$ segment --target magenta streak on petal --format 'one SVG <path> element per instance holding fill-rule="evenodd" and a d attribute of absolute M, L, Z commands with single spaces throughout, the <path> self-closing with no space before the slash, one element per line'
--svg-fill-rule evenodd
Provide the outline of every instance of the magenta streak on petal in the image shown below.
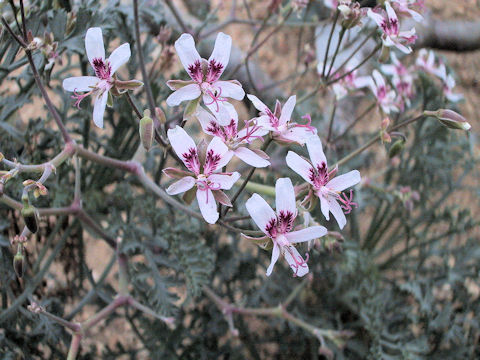
<path fill-rule="evenodd" d="M 343 193 L 337 197 L 337 200 L 341 202 L 341 206 L 344 211 L 345 214 L 349 214 L 353 209 L 353 207 L 358 207 L 358 203 L 353 202 L 353 190 L 350 190 L 349 196 L 348 197 L 346 193 Z"/>
<path fill-rule="evenodd" d="M 196 60 L 194 63 L 189 65 L 188 68 L 188 72 L 190 76 L 192 79 L 193 80 L 198 83 L 202 83 L 203 79 L 203 76 L 201 64 L 200 60 Z"/>
<path fill-rule="evenodd" d="M 309 178 L 310 180 L 313 184 L 316 189 L 319 189 L 327 184 L 329 180 L 329 175 L 327 170 L 327 166 L 325 162 L 322 162 L 322 164 L 317 166 L 316 172 L 312 166 L 309 170 Z"/>
<path fill-rule="evenodd" d="M 193 172 L 197 175 L 200 173 L 200 165 L 196 148 L 192 147 L 188 149 L 188 152 L 182 154 L 182 157 L 188 169 Z"/>
<path fill-rule="evenodd" d="M 224 126 L 224 132 L 227 140 L 228 139 L 232 139 L 237 135 L 238 129 L 237 130 L 237 125 L 234 119 L 231 119 L 230 123 L 228 125 Z"/>
<path fill-rule="evenodd" d="M 269 237 L 274 238 L 277 236 L 277 218 L 271 218 L 265 227 L 265 232 Z"/>
<path fill-rule="evenodd" d="M 204 166 L 204 170 L 203 173 L 208 176 L 209 175 L 214 171 L 216 170 L 221 159 L 220 155 L 215 153 L 213 149 L 210 149 L 207 153 Z"/>
<path fill-rule="evenodd" d="M 295 219 L 295 217 L 293 213 L 289 211 L 287 211 L 281 210 L 279 215 L 278 218 L 278 232 L 282 233 L 286 233 L 291 231 L 293 227 L 293 223 Z"/>
<path fill-rule="evenodd" d="M 111 77 L 111 66 L 101 58 L 94 58 L 93 61 L 92 61 L 96 76 L 100 79 L 105 80 L 109 80 Z"/>
<path fill-rule="evenodd" d="M 279 119 L 272 113 L 270 109 L 266 108 L 265 111 L 265 113 L 269 118 L 271 126 L 275 128 L 276 129 L 278 129 L 279 125 Z"/>
<path fill-rule="evenodd" d="M 218 80 L 224 67 L 220 62 L 218 62 L 214 59 L 213 59 L 209 62 L 208 69 L 206 79 L 206 81 L 210 83 L 214 82 Z"/>
<path fill-rule="evenodd" d="M 213 134 L 218 137 L 219 137 L 225 141 L 226 139 L 226 135 L 224 131 L 216 122 L 212 121 L 210 121 L 206 129 L 206 131 L 207 131 Z"/>

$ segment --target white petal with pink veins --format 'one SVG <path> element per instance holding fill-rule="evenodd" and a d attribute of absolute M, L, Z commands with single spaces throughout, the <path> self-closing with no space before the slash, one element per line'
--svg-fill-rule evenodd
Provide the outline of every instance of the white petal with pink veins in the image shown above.
<path fill-rule="evenodd" d="M 327 160 L 325 156 L 323 151 L 323 147 L 320 138 L 317 136 L 312 136 L 307 139 L 306 144 L 308 151 L 309 155 L 313 165 L 317 167 L 322 167 L 322 164 L 326 164 L 324 165 L 327 166 Z"/>
<path fill-rule="evenodd" d="M 110 55 L 108 59 L 108 61 L 111 67 L 111 73 L 112 75 L 117 71 L 119 67 L 126 63 L 129 59 L 131 55 L 130 45 L 128 43 L 124 43 L 113 51 Z"/>
<path fill-rule="evenodd" d="M 245 92 L 241 86 L 235 83 L 227 81 L 216 81 L 214 84 L 215 87 L 221 89 L 220 96 L 223 97 L 231 98 L 237 100 L 241 100 L 245 97 Z"/>
<path fill-rule="evenodd" d="M 314 226 L 284 234 L 289 241 L 289 242 L 293 244 L 307 241 L 319 238 L 327 234 L 327 229 L 322 226 Z"/>
<path fill-rule="evenodd" d="M 222 64 L 223 66 L 222 70 L 218 75 L 219 78 L 227 66 L 229 61 L 230 54 L 232 42 L 232 38 L 230 36 L 220 32 L 217 36 L 214 47 L 213 52 L 208 60 L 209 64 L 211 60 L 215 60 L 218 63 Z"/>
<path fill-rule="evenodd" d="M 274 246 L 272 250 L 272 255 L 270 264 L 267 269 L 266 276 L 270 276 L 273 270 L 274 266 L 279 258 L 280 252 L 279 246 L 275 243 L 274 242 Z"/>
<path fill-rule="evenodd" d="M 385 3 L 385 7 L 389 20 L 391 21 L 393 20 L 398 22 L 398 18 L 395 11 L 394 10 L 388 1 L 386 2 Z"/>
<path fill-rule="evenodd" d="M 296 102 L 296 96 L 294 95 L 290 97 L 289 98 L 283 106 L 279 120 L 279 124 L 280 126 L 285 124 L 289 121 L 290 121 Z"/>
<path fill-rule="evenodd" d="M 306 160 L 297 154 L 291 151 L 289 151 L 286 157 L 286 162 L 289 167 L 294 171 L 300 175 L 303 179 L 313 185 L 313 183 L 310 177 L 312 174 L 313 169 L 310 163 Z"/>
<path fill-rule="evenodd" d="M 289 178 L 279 178 L 276 182 L 275 188 L 276 200 L 276 212 L 278 217 L 281 212 L 287 212 L 291 213 L 295 217 L 297 213 L 295 198 L 295 194 L 292 182 Z"/>
<path fill-rule="evenodd" d="M 195 180 L 193 177 L 189 176 L 181 179 L 175 182 L 169 186 L 166 190 L 167 194 L 172 195 L 176 195 L 187 191 L 191 189 L 195 184 Z"/>
<path fill-rule="evenodd" d="M 195 47 L 195 43 L 192 35 L 183 33 L 180 38 L 176 40 L 175 45 L 176 50 L 179 57 L 184 67 L 189 74 L 189 66 L 193 64 L 197 61 L 201 61 L 201 57 Z"/>
<path fill-rule="evenodd" d="M 359 183 L 361 180 L 360 172 L 357 170 L 353 170 L 349 172 L 348 173 L 337 176 L 331 180 L 327 183 L 326 187 L 335 191 L 342 191 Z"/>
<path fill-rule="evenodd" d="M 284 252 L 284 256 L 287 262 L 290 266 L 296 276 L 301 277 L 305 275 L 309 272 L 309 269 L 307 264 L 294 246 L 289 246 L 285 248 Z"/>
<path fill-rule="evenodd" d="M 267 225 L 272 219 L 276 220 L 276 214 L 268 204 L 262 197 L 255 193 L 247 200 L 246 205 L 247 210 L 252 219 L 261 230 L 268 235 L 265 230 Z"/>
<path fill-rule="evenodd" d="M 217 211 L 217 206 L 211 189 L 203 190 L 198 189 L 196 195 L 199 207 L 202 215 L 206 222 L 210 224 L 214 224 L 219 218 L 219 214 Z"/>
<path fill-rule="evenodd" d="M 190 153 L 192 148 L 197 154 L 197 149 L 195 143 L 191 137 L 187 134 L 185 130 L 177 125 L 174 129 L 168 129 L 167 136 L 174 151 L 185 164 L 188 167 L 187 163 L 185 163 L 184 156 L 182 155 Z"/>
<path fill-rule="evenodd" d="M 64 79 L 62 84 L 64 89 L 67 91 L 74 92 L 72 91 L 81 92 L 90 91 L 100 80 L 94 76 L 81 76 L 77 77 L 72 77 Z"/>
<path fill-rule="evenodd" d="M 85 40 L 85 45 L 87 56 L 92 67 L 94 67 L 93 63 L 93 59 L 98 58 L 105 60 L 105 52 L 102 31 L 98 26 L 93 28 L 89 28 L 86 33 Z"/>
<path fill-rule="evenodd" d="M 267 134 L 270 131 L 275 131 L 276 129 L 272 126 L 270 121 L 270 117 L 265 115 L 259 116 L 261 117 L 256 118 L 256 124 L 262 128 L 262 130 L 266 131 Z"/>
<path fill-rule="evenodd" d="M 198 98 L 201 94 L 200 88 L 198 84 L 194 83 L 195 84 L 190 84 L 180 88 L 172 93 L 166 100 L 167 105 L 172 107 L 177 106 L 184 101 L 191 100 Z"/>
<path fill-rule="evenodd" d="M 209 129 L 215 126 L 219 126 L 217 121 L 215 117 L 209 112 L 199 105 L 197 108 L 196 116 L 200 123 L 204 132 L 210 135 L 211 135 L 215 136 L 216 134 L 210 131 Z"/>
<path fill-rule="evenodd" d="M 369 9 L 367 13 L 368 17 L 369 17 L 375 21 L 377 25 L 381 28 L 383 27 L 386 21 L 386 19 L 381 15 Z"/>
<path fill-rule="evenodd" d="M 385 80 L 378 70 L 375 69 L 372 74 L 373 77 L 375 81 L 377 88 L 380 87 L 385 87 Z"/>
<path fill-rule="evenodd" d="M 268 109 L 269 110 L 267 106 L 254 95 L 250 94 L 247 95 L 247 96 L 250 101 L 251 101 L 255 108 L 261 112 L 262 112 L 266 113 Z"/>
<path fill-rule="evenodd" d="M 245 147 L 238 147 L 238 148 L 234 150 L 235 155 L 243 161 L 249 165 L 259 168 L 265 167 L 270 165 L 269 161 L 264 159 L 251 150 Z"/>
<path fill-rule="evenodd" d="M 220 169 L 228 163 L 234 154 L 229 154 L 229 149 L 220 138 L 214 137 L 209 144 L 207 148 L 207 158 L 206 163 L 209 158 L 209 154 L 216 155 L 220 155 L 220 160 L 213 169 L 211 169 L 212 172 Z"/>
<path fill-rule="evenodd" d="M 235 183 L 237 182 L 240 177 L 240 173 L 236 172 L 235 172 L 230 175 L 226 174 L 215 174 L 209 175 L 208 180 L 209 180 L 220 187 L 221 189 L 226 190 L 230 190 Z"/>
<path fill-rule="evenodd" d="M 103 128 L 103 122 L 104 114 L 108 98 L 108 91 L 104 91 L 103 94 L 97 96 L 94 101 L 93 120 L 96 125 L 101 128 Z"/>

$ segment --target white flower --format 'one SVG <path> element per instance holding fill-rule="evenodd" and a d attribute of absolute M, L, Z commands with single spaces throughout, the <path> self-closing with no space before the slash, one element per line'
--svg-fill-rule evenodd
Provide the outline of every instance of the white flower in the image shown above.
<path fill-rule="evenodd" d="M 248 164 L 254 167 L 265 167 L 271 165 L 267 159 L 268 157 L 263 151 L 255 149 L 254 150 L 248 149 L 245 145 L 258 138 L 260 138 L 268 133 L 268 130 L 264 130 L 253 121 L 246 121 L 246 125 L 242 130 L 238 131 L 238 115 L 233 106 L 230 110 L 230 124 L 222 126 L 218 120 L 211 114 L 200 106 L 198 106 L 196 115 L 205 133 L 219 138 L 228 147 L 228 151 L 236 156 Z"/>
<path fill-rule="evenodd" d="M 256 224 L 268 238 L 272 239 L 273 245 L 271 262 L 265 275 L 269 276 L 272 272 L 273 268 L 279 257 L 280 253 L 284 256 L 296 276 L 302 277 L 309 272 L 307 261 L 303 259 L 293 244 L 304 242 L 323 236 L 327 234 L 327 229 L 322 226 L 315 226 L 309 227 L 296 231 L 292 231 L 297 212 L 294 189 L 290 178 L 281 178 L 276 181 L 276 211 L 275 213 L 265 200 L 256 193 L 246 202 L 246 207 L 248 212 Z M 254 240 L 260 240 L 257 238 L 252 238 L 241 234 L 245 237 Z"/>
<path fill-rule="evenodd" d="M 95 76 L 86 76 L 72 77 L 68 78 L 63 81 L 63 88 L 67 91 L 75 92 L 73 98 L 77 99 L 76 106 L 78 107 L 81 101 L 87 96 L 92 95 L 94 99 L 94 105 L 93 118 L 94 122 L 98 127 L 103 128 L 103 118 L 109 92 L 115 81 L 113 76 L 117 69 L 128 61 L 131 55 L 129 43 L 125 43 L 113 51 L 108 59 L 105 59 L 105 52 L 101 28 L 88 28 L 85 39 L 85 46 L 88 59 L 95 72 Z M 87 92 L 83 94 L 79 94 L 79 92 Z"/>
<path fill-rule="evenodd" d="M 207 223 L 213 224 L 218 220 L 219 216 L 217 208 L 216 200 L 227 206 L 231 206 L 229 199 L 221 190 L 229 190 L 241 176 L 238 172 L 228 173 L 222 173 L 218 172 L 222 167 L 227 165 L 233 155 L 218 137 L 214 137 L 207 147 L 203 167 L 200 163 L 200 155 L 196 146 L 193 140 L 182 127 L 176 126 L 176 128 L 168 130 L 167 135 L 171 145 L 174 151 L 183 162 L 189 171 L 185 171 L 172 168 L 168 168 L 163 170 L 166 175 L 172 177 L 181 178 L 171 185 L 166 191 L 169 195 L 174 195 L 186 192 L 196 186 L 197 188 L 196 195 L 201 213 Z"/>
<path fill-rule="evenodd" d="M 277 101 L 274 113 L 262 102 L 254 95 L 249 94 L 247 96 L 254 105 L 256 109 L 260 111 L 260 115 L 257 119 L 257 124 L 264 129 L 270 131 L 273 139 L 280 142 L 289 143 L 295 142 L 302 145 L 304 144 L 307 137 L 317 133 L 316 128 L 310 126 L 311 120 L 307 114 L 307 124 L 299 124 L 291 121 L 291 118 L 296 101 L 296 96 L 291 96 L 282 107 L 278 101 Z"/>
<path fill-rule="evenodd" d="M 367 15 L 374 20 L 383 32 L 382 37 L 383 45 L 387 47 L 395 46 L 401 51 L 407 54 L 413 52 L 410 46 L 404 46 L 414 42 L 417 37 L 415 34 L 415 27 L 408 31 L 400 31 L 400 27 L 398 18 L 395 12 L 389 2 L 385 2 L 386 14 L 382 15 L 369 9 Z"/>
<path fill-rule="evenodd" d="M 191 81 L 168 81 L 167 84 L 174 92 L 168 97 L 166 101 L 169 106 L 176 106 L 184 101 L 197 99 L 203 94 L 203 102 L 222 123 L 222 125 L 228 125 L 229 120 L 229 113 L 228 108 L 234 107 L 226 101 L 228 97 L 237 100 L 243 100 L 245 93 L 240 84 L 236 81 L 221 81 L 219 79 L 227 66 L 229 60 L 232 42 L 231 37 L 223 33 L 219 33 L 216 39 L 213 52 L 208 60 L 202 59 L 196 49 L 193 37 L 189 34 L 182 34 L 179 39 L 175 42 L 175 47 L 178 55 L 185 69 L 192 79 Z"/>
<path fill-rule="evenodd" d="M 356 85 L 359 87 L 368 86 L 373 93 L 376 99 L 378 105 L 384 113 L 389 114 L 393 111 L 394 112 L 400 111 L 396 105 L 396 100 L 397 96 L 394 90 L 392 90 L 378 70 L 373 70 L 372 76 L 360 77 L 356 79 Z"/>
<path fill-rule="evenodd" d="M 313 136 L 308 139 L 306 143 L 310 158 L 311 163 L 294 152 L 289 151 L 286 158 L 287 165 L 298 174 L 313 187 L 314 194 L 320 198 L 321 210 L 326 219 L 329 220 L 329 213 L 331 212 L 337 221 L 341 230 L 346 224 L 346 219 L 344 212 L 348 214 L 356 204 L 353 201 L 353 194 L 351 190 L 349 196 L 342 192 L 342 191 L 360 182 L 361 178 L 358 170 L 353 170 L 345 174 L 335 177 L 336 169 L 328 172 L 327 161 L 323 151 L 321 142 L 318 136 Z"/>

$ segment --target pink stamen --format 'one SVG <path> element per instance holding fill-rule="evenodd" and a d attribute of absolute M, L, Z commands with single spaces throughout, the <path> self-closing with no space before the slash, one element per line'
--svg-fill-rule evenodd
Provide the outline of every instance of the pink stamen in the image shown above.
<path fill-rule="evenodd" d="M 251 120 L 245 120 L 245 123 L 246 135 L 238 139 L 239 142 L 245 141 L 250 144 L 251 142 L 252 141 L 258 138 L 260 138 L 263 140 L 262 136 L 254 135 L 253 134 L 257 131 L 261 129 L 261 127 L 257 125 L 249 126 Z"/>
<path fill-rule="evenodd" d="M 309 128 L 307 129 L 313 133 L 315 133 L 315 127 L 314 127 L 310 125 L 312 121 L 311 118 L 310 114 L 307 114 L 303 116 L 302 119 L 306 119 L 307 121 L 307 123 L 305 124 L 295 124 L 295 127 L 302 127 Z"/>
<path fill-rule="evenodd" d="M 309 261 L 309 256 L 308 251 L 305 255 L 306 259 L 304 260 L 300 255 L 299 259 L 295 257 L 294 253 L 293 252 L 290 247 L 287 247 L 286 249 L 290 254 L 295 263 L 294 264 L 290 264 L 294 269 L 294 277 L 297 277 L 298 271 L 300 267 L 304 268 L 308 266 L 307 263 L 308 259 Z"/>
<path fill-rule="evenodd" d="M 220 190 L 221 188 L 220 184 L 215 183 L 211 182 L 207 179 L 208 180 L 197 180 L 197 188 L 202 191 L 207 191 L 206 203 L 208 204 L 209 199 L 209 195 L 207 190 L 209 190 L 209 189 L 213 191 Z"/>
<path fill-rule="evenodd" d="M 341 202 L 341 206 L 344 211 L 345 214 L 349 214 L 353 209 L 353 207 L 358 207 L 358 203 L 353 202 L 353 190 L 350 190 L 348 197 L 346 193 L 342 193 L 337 199 Z"/>
<path fill-rule="evenodd" d="M 73 94 L 75 94 L 71 96 L 72 99 L 76 99 L 74 106 L 76 106 L 79 110 L 80 108 L 80 104 L 83 99 L 91 94 L 93 91 L 88 92 L 83 94 L 79 94 L 77 91 L 77 89 L 74 89 Z"/>
<path fill-rule="evenodd" d="M 206 90 L 206 92 L 212 99 L 213 100 L 209 103 L 205 103 L 205 105 L 210 105 L 214 103 L 215 103 L 216 107 L 216 112 L 219 112 L 219 106 L 218 102 L 220 101 L 221 102 L 227 101 L 227 99 L 225 98 L 221 98 L 221 94 L 222 90 L 219 86 L 219 90 L 217 95 L 213 94 L 211 90 Z"/>

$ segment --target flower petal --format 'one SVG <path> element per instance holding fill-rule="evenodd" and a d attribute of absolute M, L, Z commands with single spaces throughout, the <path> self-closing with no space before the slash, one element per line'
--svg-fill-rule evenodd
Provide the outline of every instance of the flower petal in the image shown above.
<path fill-rule="evenodd" d="M 266 274 L 266 276 L 270 276 L 273 270 L 274 266 L 278 259 L 280 254 L 280 250 L 278 245 L 275 242 L 272 251 L 272 255 L 270 264 L 267 269 Z"/>
<path fill-rule="evenodd" d="M 326 185 L 326 187 L 335 191 L 342 191 L 359 183 L 361 180 L 360 172 L 357 170 L 353 170 L 349 172 L 336 177 L 329 181 Z"/>
<path fill-rule="evenodd" d="M 103 94 L 99 94 L 95 99 L 94 101 L 93 120 L 96 125 L 101 128 L 103 128 L 103 122 L 104 114 L 108 98 L 108 91 L 104 91 Z"/>
<path fill-rule="evenodd" d="M 213 174 L 209 175 L 208 180 L 218 185 L 219 185 L 220 189 L 229 190 L 231 189 L 233 185 L 237 182 L 240 177 L 240 173 L 236 172 L 231 173 L 233 174 Z"/>
<path fill-rule="evenodd" d="M 198 84 L 194 83 L 195 84 L 190 84 L 180 88 L 172 93 L 166 100 L 167 105 L 172 107 L 177 106 L 184 101 L 188 100 L 192 100 L 198 98 L 201 94 L 200 88 Z"/>
<path fill-rule="evenodd" d="M 234 151 L 235 155 L 249 165 L 259 168 L 266 167 L 270 165 L 269 161 L 264 159 L 251 150 L 245 147 L 239 147 L 235 150 Z"/>
<path fill-rule="evenodd" d="M 293 214 L 295 218 L 297 211 L 295 199 L 295 194 L 292 182 L 291 182 L 290 178 L 279 178 L 276 182 L 275 188 L 276 200 L 276 210 L 277 216 L 280 216 L 280 212 L 285 212 Z"/>
<path fill-rule="evenodd" d="M 172 195 L 174 195 L 185 192 L 191 189 L 195 184 L 195 180 L 192 176 L 187 176 L 175 182 L 169 186 L 166 190 L 167 194 Z"/>
<path fill-rule="evenodd" d="M 289 151 L 286 157 L 286 162 L 289 167 L 298 174 L 306 181 L 312 185 L 313 183 L 310 177 L 313 171 L 312 165 L 306 160 L 297 154 L 291 151 Z"/>
<path fill-rule="evenodd" d="M 276 138 L 281 141 L 290 142 L 295 142 L 301 145 L 304 145 L 308 138 L 312 136 L 317 134 L 317 130 L 314 128 L 309 128 L 305 126 L 296 126 L 276 135 Z"/>
<path fill-rule="evenodd" d="M 328 196 L 327 199 L 329 205 L 329 209 L 332 214 L 336 220 L 341 230 L 342 229 L 343 229 L 346 224 L 346 218 L 341 207 L 338 203 L 334 197 Z"/>
<path fill-rule="evenodd" d="M 192 138 L 188 135 L 184 129 L 177 125 L 174 129 L 168 129 L 167 136 L 173 149 L 175 152 L 188 168 L 190 167 L 185 161 L 184 154 L 189 154 L 194 152 L 198 154 L 196 145 Z"/>
<path fill-rule="evenodd" d="M 262 102 L 254 95 L 250 94 L 248 94 L 247 97 L 252 103 L 256 109 L 260 111 L 261 112 L 265 113 L 269 110 L 267 106 Z"/>
<path fill-rule="evenodd" d="M 307 264 L 294 246 L 285 247 L 284 256 L 287 262 L 290 266 L 296 276 L 301 277 L 305 275 L 310 271 Z"/>
<path fill-rule="evenodd" d="M 190 75 L 189 66 L 193 64 L 197 61 L 201 62 L 201 58 L 198 52 L 195 47 L 195 43 L 192 35 L 184 33 L 180 37 L 180 38 L 176 40 L 175 45 L 176 50 L 179 57 L 184 67 Z"/>
<path fill-rule="evenodd" d="M 227 165 L 233 156 L 233 152 L 231 152 L 221 139 L 217 137 L 214 137 L 209 144 L 207 148 L 207 154 L 205 163 L 205 167 L 210 167 L 210 173 L 217 170 L 221 169 L 223 166 Z M 212 162 L 214 155 L 219 155 L 220 159 L 217 163 L 213 164 Z M 205 169 L 204 171 L 205 175 L 207 172 Z"/>
<path fill-rule="evenodd" d="M 232 38 L 230 36 L 220 32 L 217 36 L 212 54 L 208 60 L 209 64 L 213 59 L 217 64 L 219 63 L 223 65 L 222 70 L 218 73 L 217 78 L 220 77 L 223 72 L 227 66 L 229 61 L 230 54 L 232 42 Z"/>
<path fill-rule="evenodd" d="M 329 215 L 330 211 L 329 203 L 327 200 L 326 196 L 324 196 L 320 194 L 319 196 L 321 208 L 321 211 L 327 221 L 331 220 Z"/>
<path fill-rule="evenodd" d="M 266 226 L 272 219 L 276 220 L 276 216 L 275 213 L 265 200 L 262 197 L 255 193 L 247 200 L 246 205 L 247 211 L 253 220 L 256 224 L 264 233 L 268 235 L 266 231 Z"/>
<path fill-rule="evenodd" d="M 211 189 L 203 190 L 198 189 L 196 194 L 199 207 L 202 215 L 206 222 L 210 224 L 215 224 L 219 217 L 219 214 L 217 210 L 217 206 Z"/>
<path fill-rule="evenodd" d="M 105 51 L 103 39 L 102 31 L 100 27 L 95 27 L 93 28 L 89 28 L 86 33 L 85 39 L 85 43 L 86 53 L 90 63 L 94 68 L 93 59 L 98 58 L 105 60 Z"/>
<path fill-rule="evenodd" d="M 307 241 L 319 238 L 327 234 L 327 229 L 322 226 L 314 226 L 284 234 L 289 241 L 289 242 L 293 244 Z"/>
<path fill-rule="evenodd" d="M 383 16 L 369 9 L 367 13 L 368 17 L 369 17 L 374 20 L 379 27 L 382 28 L 386 20 L 385 19 Z"/>
<path fill-rule="evenodd" d="M 130 47 L 129 43 L 124 43 L 113 51 L 110 55 L 108 59 L 108 61 L 111 67 L 111 73 L 112 75 L 117 71 L 119 67 L 126 63 L 129 59 L 131 55 Z"/>
<path fill-rule="evenodd" d="M 241 86 L 235 83 L 227 81 L 216 81 L 214 84 L 215 87 L 221 89 L 220 97 L 224 97 L 231 98 L 237 100 L 241 100 L 245 97 L 245 92 Z"/>
<path fill-rule="evenodd" d="M 327 167 L 327 160 L 325 156 L 320 138 L 317 136 L 312 136 L 307 139 L 306 143 L 310 158 L 314 167 L 320 167 L 320 168 L 324 166 Z"/>
<path fill-rule="evenodd" d="M 78 77 L 72 77 L 64 79 L 62 84 L 64 89 L 67 91 L 74 92 L 72 91 L 80 92 L 89 91 L 100 81 L 97 77 L 93 76 L 80 76 Z"/>
<path fill-rule="evenodd" d="M 296 102 L 296 96 L 294 95 L 290 97 L 289 98 L 283 106 L 279 120 L 279 126 L 283 125 L 289 121 L 290 121 Z"/>
<path fill-rule="evenodd" d="M 196 116 L 199 121 L 202 128 L 205 133 L 213 136 L 217 136 L 217 132 L 211 130 L 216 129 L 221 130 L 217 121 L 215 117 L 209 112 L 202 107 L 198 105 L 196 113 Z"/>

